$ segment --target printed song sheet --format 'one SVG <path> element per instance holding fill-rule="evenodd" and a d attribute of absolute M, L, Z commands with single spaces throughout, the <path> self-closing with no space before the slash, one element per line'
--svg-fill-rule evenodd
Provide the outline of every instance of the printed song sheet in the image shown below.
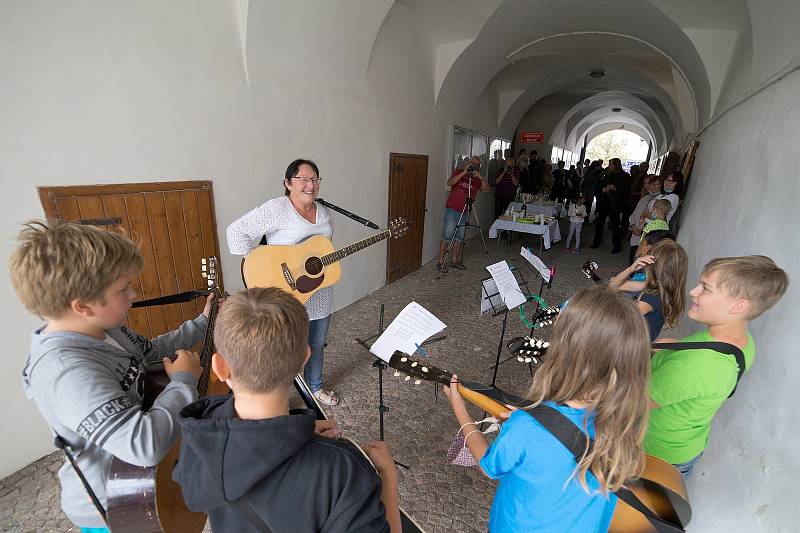
<path fill-rule="evenodd" d="M 407 354 L 413 354 L 416 350 L 418 345 L 422 344 L 429 337 L 443 330 L 447 326 L 431 313 L 416 302 L 410 302 L 397 316 L 375 342 L 370 349 L 372 353 L 387 363 L 396 349 Z"/>
<path fill-rule="evenodd" d="M 504 303 L 509 310 L 513 309 L 526 301 L 526 295 L 521 291 L 517 281 L 505 260 L 499 262 L 486 267 L 496 284 Z"/>
<path fill-rule="evenodd" d="M 520 254 L 532 265 L 534 269 L 536 269 L 542 277 L 546 283 L 549 283 L 551 275 L 550 270 L 542 261 L 539 257 L 533 254 L 528 248 L 522 247 Z"/>

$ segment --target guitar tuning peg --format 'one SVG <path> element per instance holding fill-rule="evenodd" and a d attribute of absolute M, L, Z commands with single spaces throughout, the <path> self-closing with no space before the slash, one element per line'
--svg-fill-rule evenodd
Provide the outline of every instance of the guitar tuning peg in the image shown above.
<path fill-rule="evenodd" d="M 207 261 L 207 259 L 206 258 L 202 258 L 201 261 L 201 265 L 205 265 Z"/>
<path fill-rule="evenodd" d="M 400 372 L 399 371 L 395 371 L 393 374 L 394 377 L 398 377 L 400 376 Z"/>
<path fill-rule="evenodd" d="M 518 362 L 524 362 L 523 358 L 520 356 L 517 357 Z"/>
<path fill-rule="evenodd" d="M 530 363 L 532 360 L 532 358 L 528 357 L 526 357 L 524 362 L 526 363 Z"/>
<path fill-rule="evenodd" d="M 401 357 L 401 362 L 407 362 L 408 360 L 408 358 L 404 356 L 405 357 Z"/>
<path fill-rule="evenodd" d="M 423 366 L 424 367 L 421 367 L 422 372 L 427 372 L 429 371 L 427 367 Z"/>
<path fill-rule="evenodd" d="M 421 381 L 422 380 L 416 379 L 418 380 L 415 380 L 414 384 L 416 385 L 420 385 Z"/>
<path fill-rule="evenodd" d="M 408 381 L 410 380 L 410 376 L 405 376 L 404 381 Z"/>
<path fill-rule="evenodd" d="M 418 364 L 415 360 L 413 363 L 412 361 L 411 367 L 413 368 L 417 366 Z"/>

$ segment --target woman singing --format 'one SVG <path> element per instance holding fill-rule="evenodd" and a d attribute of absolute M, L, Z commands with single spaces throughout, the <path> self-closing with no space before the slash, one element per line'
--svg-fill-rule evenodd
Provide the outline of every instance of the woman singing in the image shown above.
<path fill-rule="evenodd" d="M 244 256 L 254 248 L 254 242 L 265 236 L 268 245 L 285 245 L 296 244 L 311 236 L 322 235 L 330 239 L 333 232 L 333 223 L 328 209 L 315 203 L 321 181 L 316 163 L 307 159 L 297 159 L 287 166 L 284 180 L 285 196 L 272 199 L 247 213 L 229 225 L 226 232 L 230 253 Z M 330 406 L 339 404 L 339 399 L 333 390 L 322 390 L 323 349 L 329 325 L 332 306 L 332 287 L 325 287 L 316 292 L 305 304 L 310 320 L 308 341 L 312 351 L 311 356 L 304 368 L 304 377 L 316 397 L 322 403 Z"/>

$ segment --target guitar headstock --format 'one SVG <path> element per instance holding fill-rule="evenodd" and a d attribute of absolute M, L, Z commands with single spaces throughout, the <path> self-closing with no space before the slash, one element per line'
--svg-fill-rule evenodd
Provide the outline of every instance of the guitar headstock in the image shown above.
<path fill-rule="evenodd" d="M 388 365 L 395 370 L 394 376 L 399 377 L 401 373 L 406 375 L 405 382 L 415 378 L 415 384 L 419 384 L 422 381 L 438 382 L 447 385 L 451 384 L 452 374 L 411 356 L 399 351 L 395 351 L 391 357 Z"/>
<path fill-rule="evenodd" d="M 217 260 L 216 256 L 209 256 L 211 257 L 201 259 L 201 273 L 202 277 L 206 278 L 207 284 L 207 289 L 212 292 L 218 292 Z"/>
<path fill-rule="evenodd" d="M 560 313 L 560 308 L 556 306 L 550 306 L 545 309 L 540 310 L 531 320 L 532 326 L 533 328 L 537 328 L 542 327 L 548 325 L 552 325 L 554 320 Z"/>
<path fill-rule="evenodd" d="M 400 217 L 395 219 L 389 223 L 388 230 L 392 238 L 399 238 L 405 235 L 409 227 L 409 223 L 402 217 Z"/>
<path fill-rule="evenodd" d="M 517 357 L 518 362 L 538 364 L 541 357 L 546 354 L 550 344 L 548 341 L 539 338 L 525 336 L 527 337 L 516 337 L 507 343 L 507 347 L 510 352 Z"/>
<path fill-rule="evenodd" d="M 592 280 L 596 283 L 598 283 L 602 281 L 600 277 L 596 273 L 599 266 L 593 259 L 589 259 L 582 265 L 581 271 L 586 277 Z"/>

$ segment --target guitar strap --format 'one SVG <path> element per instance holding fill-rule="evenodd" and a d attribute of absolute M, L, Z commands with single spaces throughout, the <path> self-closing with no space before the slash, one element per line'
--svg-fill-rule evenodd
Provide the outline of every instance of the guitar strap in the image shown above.
<path fill-rule="evenodd" d="M 98 498 L 86 479 L 65 442 L 58 434 L 54 432 L 55 437 L 54 442 L 55 446 L 63 451 L 81 482 L 89 497 L 98 512 L 106 524 L 107 522 L 107 517 L 106 512 Z"/>
<path fill-rule="evenodd" d="M 577 464 L 583 456 L 586 449 L 590 449 L 593 444 L 593 440 L 587 438 L 586 434 L 559 411 L 546 405 L 541 404 L 536 407 L 527 411 L 552 434 L 572 453 Z M 624 487 L 615 492 L 619 498 L 645 516 L 658 533 L 682 533 L 686 531 L 683 527 L 673 524 L 659 517 L 639 500 L 637 496 L 628 488 Z"/>
<path fill-rule="evenodd" d="M 655 349 L 682 350 L 687 350 L 706 349 L 718 352 L 726 355 L 730 355 L 734 356 L 738 367 L 738 373 L 736 383 L 728 397 L 730 398 L 736 391 L 737 386 L 745 371 L 746 365 L 743 351 L 738 347 L 730 343 L 715 341 L 706 341 L 702 342 L 688 342 L 666 343 L 653 343 L 652 346 Z"/>
<path fill-rule="evenodd" d="M 245 495 L 232 502 L 231 503 L 259 532 L 266 533 L 272 533 L 273 531 L 264 519 L 260 516 L 246 499 L 246 493 Z"/>
<path fill-rule="evenodd" d="M 145 307 L 157 305 L 163 305 L 177 303 L 184 303 L 199 297 L 208 295 L 210 291 L 206 290 L 207 291 L 187 291 L 180 293 L 133 302 L 131 306 L 132 308 Z"/>

